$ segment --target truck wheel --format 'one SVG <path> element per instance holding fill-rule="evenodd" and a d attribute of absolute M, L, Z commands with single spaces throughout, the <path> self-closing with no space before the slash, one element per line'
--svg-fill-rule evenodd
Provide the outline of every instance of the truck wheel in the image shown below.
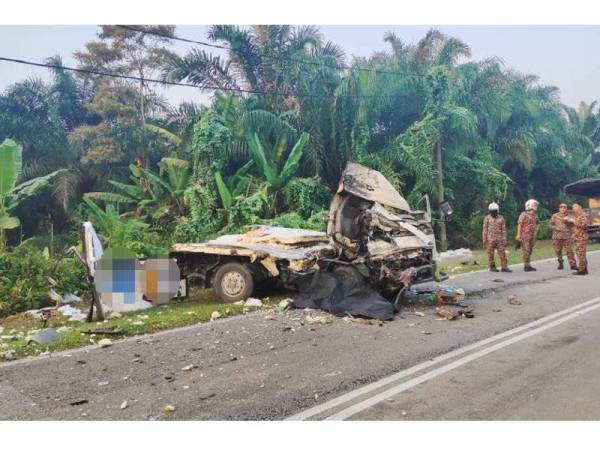
<path fill-rule="evenodd" d="M 215 292 L 224 302 L 229 303 L 247 299 L 252 294 L 254 287 L 254 279 L 250 270 L 244 264 L 235 262 L 232 262 L 221 265 L 217 270 L 214 277 L 213 288 Z"/>

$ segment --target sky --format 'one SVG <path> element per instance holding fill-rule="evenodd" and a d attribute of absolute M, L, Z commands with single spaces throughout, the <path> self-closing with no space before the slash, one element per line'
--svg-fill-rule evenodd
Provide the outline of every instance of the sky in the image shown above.
<path fill-rule="evenodd" d="M 462 40 L 471 47 L 472 59 L 479 60 L 491 57 L 499 57 L 506 67 L 525 73 L 539 75 L 541 83 L 559 87 L 562 102 L 575 107 L 582 101 L 590 102 L 600 97 L 600 26 L 490 26 L 480 25 L 474 26 L 368 25 L 333 25 L 320 27 L 324 37 L 343 47 L 349 61 L 352 56 L 370 56 L 374 51 L 388 50 L 388 46 L 383 40 L 384 33 L 391 30 L 407 43 L 416 42 L 432 27 Z M 64 65 L 76 65 L 72 52 L 82 49 L 85 43 L 95 39 L 99 27 L 89 26 L 0 26 L 0 56 L 24 59 L 42 62 L 45 58 L 57 54 L 62 56 Z M 0 91 L 15 82 L 34 75 L 48 80 L 48 70 L 4 62 L 0 62 Z M 193 88 L 175 87 L 163 89 L 163 94 L 173 104 L 188 101 L 206 102 L 208 97 Z M 179 36 L 199 40 L 206 40 L 207 26 L 180 26 L 176 32 Z M 184 54 L 193 45 L 175 41 L 171 49 L 177 53 Z"/>

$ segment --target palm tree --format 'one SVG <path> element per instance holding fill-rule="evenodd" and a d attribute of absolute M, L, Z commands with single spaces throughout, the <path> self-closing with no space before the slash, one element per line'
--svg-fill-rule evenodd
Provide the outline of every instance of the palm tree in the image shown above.
<path fill-rule="evenodd" d="M 292 109 L 295 102 L 293 96 L 293 80 L 289 78 L 301 60 L 314 64 L 320 61 L 329 62 L 325 58 L 333 58 L 336 65 L 344 55 L 338 47 L 328 42 L 323 42 L 323 38 L 316 27 L 308 26 L 293 27 L 284 25 L 256 25 L 246 28 L 230 25 L 215 25 L 210 27 L 208 34 L 209 39 L 227 47 L 227 57 L 215 56 L 205 50 L 193 49 L 184 57 L 172 59 L 165 72 L 165 77 L 172 82 L 185 80 L 201 87 L 212 87 L 222 90 L 242 90 L 267 94 L 262 100 L 270 111 L 280 112 L 286 109 Z"/>

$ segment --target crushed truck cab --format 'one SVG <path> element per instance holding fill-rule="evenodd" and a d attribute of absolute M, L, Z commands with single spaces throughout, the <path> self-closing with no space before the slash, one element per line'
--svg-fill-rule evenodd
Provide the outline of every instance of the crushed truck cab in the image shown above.
<path fill-rule="evenodd" d="M 354 277 L 362 279 L 385 296 L 391 298 L 407 284 L 433 280 L 435 275 L 436 251 L 429 207 L 426 211 L 412 211 L 407 202 L 381 173 L 358 164 L 349 163 L 343 173 L 336 193 L 332 199 L 327 217 L 327 232 L 267 226 L 258 226 L 245 234 L 225 235 L 204 243 L 174 244 L 170 250 L 170 256 L 176 259 L 183 276 L 190 282 L 213 288 L 219 297 L 226 302 L 234 302 L 248 298 L 257 286 L 269 280 L 274 280 L 284 287 L 294 289 L 300 279 L 321 270 L 333 271 L 344 277 Z"/>

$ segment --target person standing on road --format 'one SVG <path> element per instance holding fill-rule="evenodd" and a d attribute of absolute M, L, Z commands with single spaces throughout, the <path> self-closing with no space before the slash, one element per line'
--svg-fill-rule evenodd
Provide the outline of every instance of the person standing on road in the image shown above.
<path fill-rule="evenodd" d="M 525 204 L 525 211 L 521 213 L 518 219 L 517 232 L 516 239 L 520 244 L 522 250 L 524 267 L 524 271 L 528 272 L 537 270 L 530 265 L 530 259 L 533 249 L 538 228 L 539 222 L 537 214 L 538 205 L 539 205 L 538 201 L 534 199 L 530 199 Z"/>
<path fill-rule="evenodd" d="M 574 217 L 565 219 L 568 224 L 572 227 L 572 234 L 575 245 L 578 263 L 577 271 L 573 273 L 576 275 L 587 275 L 588 273 L 587 267 L 586 246 L 588 238 L 588 217 L 587 215 L 579 203 L 575 202 L 574 201 L 573 206 Z"/>
<path fill-rule="evenodd" d="M 563 270 L 563 264 L 562 251 L 564 247 L 567 257 L 571 270 L 578 270 L 572 247 L 571 234 L 568 223 L 564 220 L 568 218 L 567 210 L 567 206 L 564 202 L 559 205 L 559 210 L 557 213 L 553 214 L 549 222 L 549 225 L 552 230 L 552 245 L 558 260 L 558 270 Z"/>
<path fill-rule="evenodd" d="M 482 235 L 483 243 L 487 251 L 488 256 L 489 270 L 493 272 L 498 272 L 495 263 L 495 251 L 497 251 L 500 259 L 502 272 L 512 272 L 508 267 L 506 255 L 506 228 L 505 219 L 499 213 L 499 206 L 494 202 L 489 204 L 488 208 L 489 214 L 485 216 L 483 223 L 483 231 Z"/>

